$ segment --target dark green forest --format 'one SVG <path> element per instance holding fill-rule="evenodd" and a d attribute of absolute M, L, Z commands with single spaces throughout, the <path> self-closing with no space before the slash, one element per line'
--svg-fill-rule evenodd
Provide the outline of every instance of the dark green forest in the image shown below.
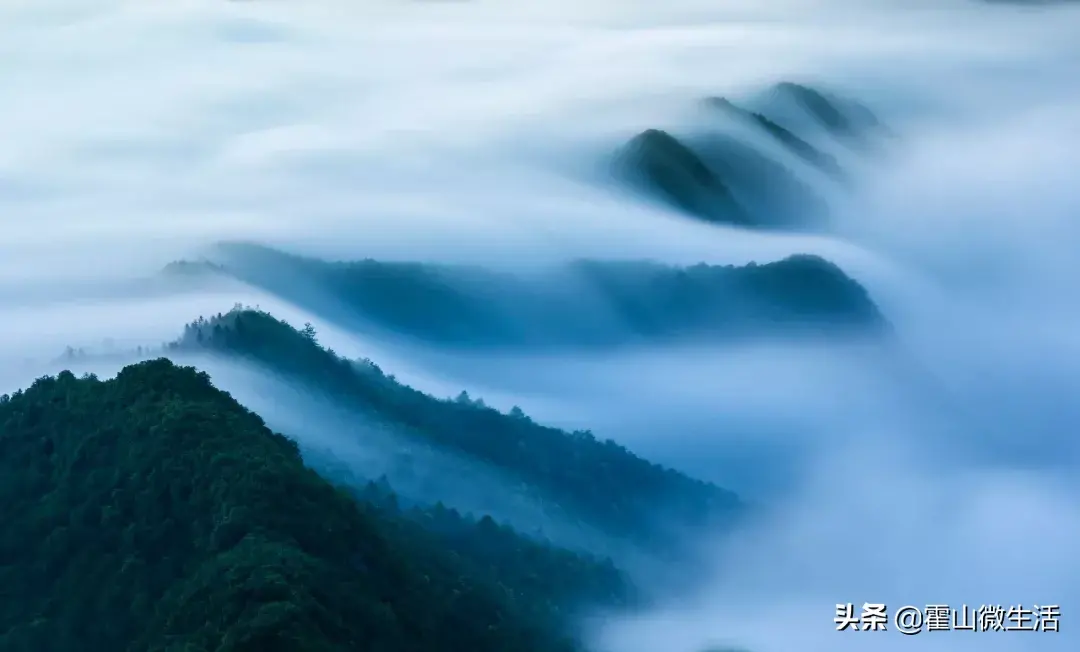
<path fill-rule="evenodd" d="M 739 500 L 731 493 L 640 458 L 611 440 L 600 441 L 587 432 L 567 432 L 539 424 L 518 411 L 507 415 L 463 394 L 453 399 L 438 399 L 398 382 L 369 360 L 349 361 L 318 345 L 313 328 L 302 332 L 262 311 L 238 308 L 229 313 L 189 324 L 182 338 L 168 346 L 168 353 L 208 351 L 261 364 L 265 369 L 337 401 L 363 415 L 374 416 L 400 429 L 401 435 L 459 453 L 505 471 L 540 489 L 568 511 L 613 535 L 660 548 L 668 548 L 676 537 L 671 530 L 726 525 L 738 516 Z"/>
<path fill-rule="evenodd" d="M 15 652 L 140 652 L 453 651 L 570 651 L 576 649 L 563 614 L 579 603 L 621 605 L 632 599 L 627 583 L 610 564 L 530 542 L 486 518 L 475 522 L 438 505 L 430 509 L 399 510 L 391 488 L 381 485 L 345 489 L 334 486 L 303 464 L 296 443 L 267 429 L 261 418 L 213 386 L 205 373 L 160 358 L 125 367 L 114 380 L 65 373 L 38 379 L 29 389 L 0 397 L 0 500 L 6 525 L 0 537 L 0 649 Z"/>

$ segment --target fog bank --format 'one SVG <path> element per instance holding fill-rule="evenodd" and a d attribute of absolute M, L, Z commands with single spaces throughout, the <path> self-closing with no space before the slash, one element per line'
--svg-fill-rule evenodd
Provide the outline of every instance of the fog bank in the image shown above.
<path fill-rule="evenodd" d="M 600 652 L 698 652 L 710 642 L 733 642 L 756 652 L 808 649 L 1026 650 L 1076 646 L 1073 632 L 952 634 L 838 633 L 831 621 L 836 602 L 1060 604 L 1067 622 L 1080 571 L 1071 553 L 1080 523 L 1075 432 L 1080 423 L 1080 310 L 1076 304 L 1080 202 L 1073 177 L 1080 164 L 1080 8 L 1035 8 L 966 1 L 857 2 L 842 0 L 707 3 L 701 0 L 462 3 L 322 0 L 311 2 L 61 0 L 53 3 L 7 2 L 0 6 L 0 143 L 0 284 L 2 377 L 5 392 L 59 366 L 51 361 L 67 346 L 129 349 L 173 339 L 192 318 L 248 302 L 299 325 L 312 320 L 325 344 L 350 357 L 370 357 L 401 380 L 441 396 L 465 389 L 502 408 L 517 403 L 540 420 L 593 429 L 651 457 L 769 500 L 762 520 L 733 547 L 717 547 L 701 593 L 676 596 L 659 612 L 609 617 L 595 633 Z M 797 252 L 825 255 L 865 285 L 897 330 L 897 347 L 871 355 L 859 347 L 651 348 L 616 357 L 474 357 L 396 348 L 333 328 L 280 299 L 241 285 L 141 285 L 171 260 L 194 257 L 227 238 L 249 240 L 328 258 L 468 262 L 510 268 L 582 257 L 647 258 L 677 264 L 766 262 Z M 897 136 L 873 155 L 804 132 L 852 173 L 851 191 L 829 191 L 832 231 L 818 236 L 747 232 L 698 222 L 615 184 L 604 162 L 641 129 L 704 129 L 700 99 L 718 94 L 753 107 L 770 84 L 791 78 L 864 101 Z"/>

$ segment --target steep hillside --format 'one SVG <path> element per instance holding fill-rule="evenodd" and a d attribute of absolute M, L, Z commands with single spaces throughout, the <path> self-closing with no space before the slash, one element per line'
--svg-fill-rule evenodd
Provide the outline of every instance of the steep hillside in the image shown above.
<path fill-rule="evenodd" d="M 127 367 L 114 379 L 78 378 L 67 372 L 39 379 L 27 390 L 0 397 L 0 584 L 0 649 L 13 652 L 269 652 L 382 650 L 388 652 L 447 650 L 549 652 L 575 649 L 550 622 L 551 602 L 566 597 L 532 572 L 565 577 L 580 574 L 596 596 L 617 594 L 617 581 L 572 556 L 529 555 L 529 547 L 486 521 L 470 526 L 452 515 L 435 513 L 444 522 L 441 540 L 385 505 L 356 500 L 305 467 L 293 442 L 268 430 L 260 418 L 211 385 L 206 374 L 159 359 Z M 515 553 L 538 560 L 512 574 Z M 457 549 L 446 549 L 447 532 L 456 533 Z"/>
<path fill-rule="evenodd" d="M 379 419 L 415 441 L 467 456 L 524 483 L 589 523 L 613 535 L 660 547 L 674 543 L 683 529 L 729 523 L 738 512 L 739 502 L 733 494 L 641 459 L 612 441 L 599 441 L 586 432 L 569 433 L 537 424 L 521 413 L 503 414 L 463 395 L 454 400 L 434 398 L 398 382 L 369 361 L 350 362 L 319 346 L 312 331 L 301 332 L 263 312 L 237 310 L 208 320 L 200 320 L 188 326 L 182 339 L 168 346 L 171 353 L 207 351 L 259 364 L 268 370 L 330 398 L 368 418 Z"/>

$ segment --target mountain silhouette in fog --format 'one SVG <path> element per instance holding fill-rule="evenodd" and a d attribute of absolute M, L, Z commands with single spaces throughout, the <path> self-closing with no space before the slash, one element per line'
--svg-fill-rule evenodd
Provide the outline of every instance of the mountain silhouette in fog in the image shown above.
<path fill-rule="evenodd" d="M 866 139 L 876 131 L 880 132 L 886 129 L 874 113 L 865 105 L 855 100 L 793 82 L 780 82 L 766 91 L 767 105 L 776 110 L 779 105 L 788 102 L 793 103 L 837 138 L 856 140 Z"/>
<path fill-rule="evenodd" d="M 705 130 L 679 136 L 659 128 L 649 128 L 631 138 L 615 155 L 614 170 L 618 178 L 690 215 L 708 222 L 745 228 L 796 231 L 820 231 L 828 229 L 829 208 L 824 199 L 785 162 L 777 160 L 744 137 Z M 732 119 L 776 142 L 793 155 L 796 161 L 818 170 L 835 182 L 846 183 L 847 176 L 836 158 L 811 142 L 811 136 L 800 131 L 813 132 L 820 139 L 827 139 L 861 152 L 888 131 L 868 106 L 790 81 L 772 86 L 755 99 L 760 108 L 745 108 L 723 97 L 706 98 L 706 105 L 720 116 Z"/>
<path fill-rule="evenodd" d="M 817 256 L 799 255 L 775 262 L 738 267 L 701 264 L 678 267 L 643 261 L 580 261 L 537 271 L 509 272 L 470 266 L 375 261 L 332 262 L 298 256 L 258 245 L 230 244 L 219 247 L 218 263 L 170 265 L 173 273 L 207 272 L 229 275 L 272 293 L 350 329 L 451 347 L 514 349 L 598 349 L 649 343 L 730 341 L 741 338 L 797 337 L 879 332 L 887 325 L 865 289 L 833 264 Z"/>
<path fill-rule="evenodd" d="M 815 166 L 838 180 L 844 180 L 846 177 L 835 157 L 824 152 L 764 115 L 739 106 L 724 97 L 714 97 L 706 99 L 707 105 L 742 119 L 749 121 L 774 138 L 798 157 Z"/>

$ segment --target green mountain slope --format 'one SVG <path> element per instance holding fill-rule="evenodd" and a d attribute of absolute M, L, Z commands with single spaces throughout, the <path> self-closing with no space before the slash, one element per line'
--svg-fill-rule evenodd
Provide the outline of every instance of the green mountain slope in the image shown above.
<path fill-rule="evenodd" d="M 609 534 L 663 547 L 675 540 L 675 530 L 727 524 L 740 512 L 740 504 L 734 494 L 641 459 L 612 441 L 598 441 L 586 432 L 570 433 L 536 423 L 522 414 L 505 414 L 462 396 L 455 400 L 437 399 L 398 382 L 369 361 L 348 361 L 318 345 L 312 332 L 303 333 L 263 312 L 240 309 L 188 325 L 182 338 L 168 346 L 169 353 L 210 352 L 260 364 L 268 370 L 329 397 L 367 417 L 374 417 L 399 429 L 403 436 L 475 459 L 533 487 L 571 513 Z"/>
<path fill-rule="evenodd" d="M 541 592 L 501 585 L 497 563 L 482 571 L 468 549 L 498 536 L 463 535 L 458 550 L 448 549 L 412 519 L 396 517 L 386 506 L 360 502 L 305 467 L 293 442 L 268 430 L 257 416 L 211 385 L 206 374 L 160 359 L 125 367 L 114 380 L 62 374 L 37 380 L 29 389 L 0 398 L 0 511 L 5 525 L 0 535 L 0 649 L 13 652 L 190 652 L 479 651 L 551 652 L 575 649 L 542 616 Z"/>

